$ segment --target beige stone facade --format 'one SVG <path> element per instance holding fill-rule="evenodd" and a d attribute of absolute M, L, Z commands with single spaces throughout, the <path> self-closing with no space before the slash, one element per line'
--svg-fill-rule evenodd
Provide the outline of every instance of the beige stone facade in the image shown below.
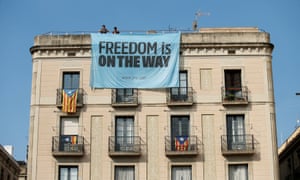
<path fill-rule="evenodd" d="M 190 180 L 231 180 L 235 179 L 262 180 L 278 180 L 278 167 L 272 67 L 272 46 L 269 34 L 254 28 L 204 28 L 198 32 L 182 33 L 180 48 L 180 75 L 183 86 L 176 89 L 132 89 L 128 90 L 102 89 L 91 89 L 89 85 L 91 60 L 91 40 L 89 34 L 65 35 L 37 35 L 30 50 L 32 56 L 32 84 L 28 168 L 28 180 L 59 180 L 65 177 L 83 180 L 112 180 L 116 179 L 155 180 L 177 179 Z M 61 111 L 61 91 L 68 83 L 78 88 L 77 113 L 65 113 Z"/>

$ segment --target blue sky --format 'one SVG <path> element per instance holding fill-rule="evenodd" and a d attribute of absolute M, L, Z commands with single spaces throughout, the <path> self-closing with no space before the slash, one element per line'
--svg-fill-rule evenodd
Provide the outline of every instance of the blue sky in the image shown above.
<path fill-rule="evenodd" d="M 33 44 L 33 40 L 36 35 L 52 32 L 96 32 L 103 23 L 111 30 L 113 26 L 118 26 L 121 31 L 151 30 L 149 29 L 164 30 L 172 29 L 183 30 L 191 29 L 195 14 L 199 10 L 203 12 L 209 12 L 211 16 L 203 16 L 199 18 L 198 23 L 200 27 L 217 27 L 254 26 L 271 33 L 271 41 L 275 46 L 273 53 L 273 74 L 274 80 L 278 137 L 279 144 L 283 141 L 294 131 L 297 119 L 300 119 L 300 96 L 296 96 L 295 92 L 300 92 L 299 72 L 300 62 L 299 44 L 300 40 L 300 0 L 294 0 L 218 0 L 154 0 L 150 1 L 136 0 L 116 0 L 112 1 L 102 0 L 28 0 L 0 0 L 0 97 L 2 101 L 0 111 L 0 145 L 10 144 L 14 146 L 15 159 L 25 160 L 28 137 L 31 82 L 31 57 L 29 49 Z"/>

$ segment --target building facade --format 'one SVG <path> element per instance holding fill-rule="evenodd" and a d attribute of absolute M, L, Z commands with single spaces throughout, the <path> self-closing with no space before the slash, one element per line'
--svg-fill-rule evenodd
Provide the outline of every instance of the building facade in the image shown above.
<path fill-rule="evenodd" d="M 0 146 L 0 180 L 18 180 L 18 179 L 20 172 L 20 167 L 18 163 L 13 157 L 12 155 L 7 152 L 5 148 L 1 145 Z"/>
<path fill-rule="evenodd" d="M 280 176 L 280 180 L 296 180 L 300 178 L 300 125 L 283 144 L 282 144 L 278 150 L 279 162 Z"/>
<path fill-rule="evenodd" d="M 276 128 L 272 71 L 272 46 L 269 34 L 258 29 L 250 28 L 204 28 L 197 32 L 182 33 L 180 43 L 180 67 L 179 76 L 180 86 L 176 88 L 144 89 L 93 89 L 89 86 L 91 62 L 91 38 L 89 34 L 59 35 L 40 35 L 35 37 L 34 44 L 30 49 L 32 56 L 32 82 L 28 166 L 28 180 L 78 180 L 133 180 L 164 180 L 169 179 L 192 180 L 278 180 L 278 166 Z M 66 114 L 63 110 L 63 97 L 65 89 L 76 89 L 76 112 Z"/>

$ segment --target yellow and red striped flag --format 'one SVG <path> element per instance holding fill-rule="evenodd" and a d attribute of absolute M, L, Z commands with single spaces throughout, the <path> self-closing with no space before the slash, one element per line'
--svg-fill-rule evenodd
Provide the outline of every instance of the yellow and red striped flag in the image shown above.
<path fill-rule="evenodd" d="M 77 100 L 77 89 L 72 89 L 74 90 L 63 90 L 62 95 L 63 95 L 62 110 L 63 112 L 72 113 L 76 112 Z"/>

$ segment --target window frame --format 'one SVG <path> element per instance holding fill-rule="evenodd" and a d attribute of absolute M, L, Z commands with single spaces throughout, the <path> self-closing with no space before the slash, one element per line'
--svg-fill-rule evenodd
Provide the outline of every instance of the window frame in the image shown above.
<path fill-rule="evenodd" d="M 171 173 L 171 178 L 170 179 L 172 180 L 176 180 L 176 177 L 174 177 L 174 168 L 187 168 L 189 170 L 189 174 L 190 178 L 189 180 L 192 180 L 193 178 L 193 170 L 192 165 L 171 165 L 171 171 L 170 169 Z"/>
<path fill-rule="evenodd" d="M 127 169 L 132 168 L 133 172 L 133 179 L 128 179 L 131 180 L 135 180 L 136 176 L 135 178 L 136 174 L 136 169 L 135 165 L 115 165 L 114 168 L 114 180 L 120 180 L 118 179 L 117 178 L 117 172 L 118 174 L 117 168 L 121 168 L 119 169 L 124 168 L 129 168 Z"/>
<path fill-rule="evenodd" d="M 246 167 L 246 177 L 245 175 L 244 180 L 249 180 L 250 178 L 249 168 L 249 164 L 247 163 L 231 163 L 227 165 L 228 171 L 227 170 L 228 175 L 227 176 L 228 180 L 234 180 L 236 179 L 231 179 L 231 169 L 230 167 L 238 166 L 242 166 Z M 240 178 L 236 180 L 241 180 Z"/>
<path fill-rule="evenodd" d="M 79 178 L 79 169 L 78 165 L 59 165 L 58 168 L 58 180 L 61 180 L 61 172 L 62 168 L 67 168 L 68 171 L 67 174 L 68 172 L 67 177 L 68 175 L 67 180 L 73 180 L 71 176 L 71 170 L 72 168 L 76 168 L 77 172 L 76 170 L 77 176 L 75 180 L 78 180 Z"/>

